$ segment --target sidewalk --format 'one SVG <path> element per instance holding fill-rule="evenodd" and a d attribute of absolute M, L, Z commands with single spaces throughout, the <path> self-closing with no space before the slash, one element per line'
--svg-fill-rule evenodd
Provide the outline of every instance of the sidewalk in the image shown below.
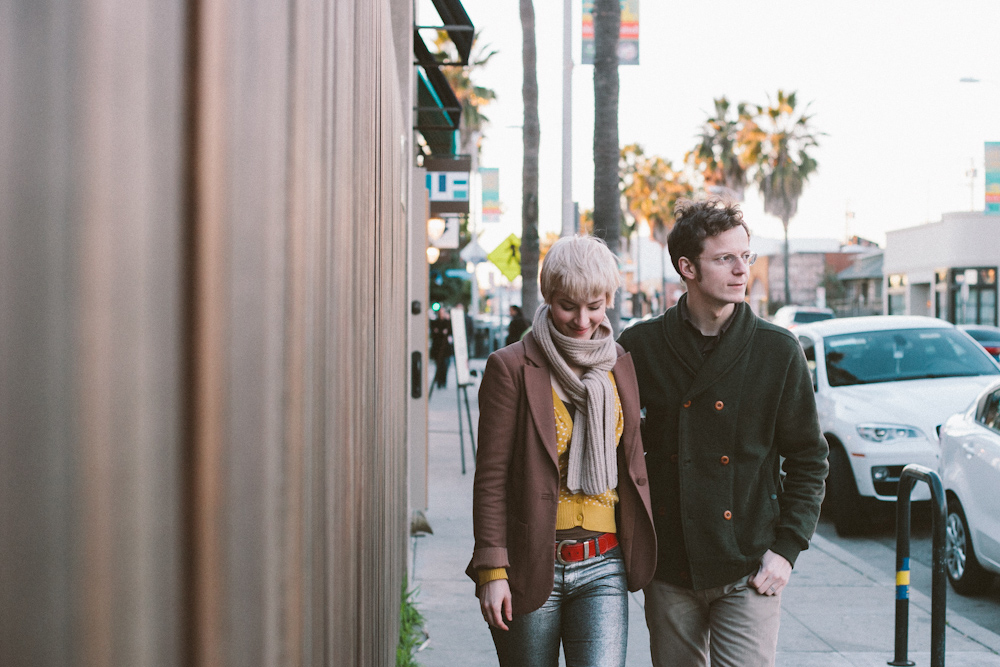
<path fill-rule="evenodd" d="M 420 589 L 416 604 L 425 617 L 429 641 L 416 658 L 423 667 L 494 666 L 498 665 L 490 634 L 481 616 L 471 581 L 463 574 L 472 552 L 471 500 L 474 469 L 469 448 L 468 427 L 464 422 L 467 474 L 461 474 L 456 391 L 453 372 L 447 389 L 435 389 L 429 407 L 430 481 L 428 519 L 435 534 L 414 539 L 411 579 Z M 895 588 L 893 551 L 886 548 L 878 563 L 865 562 L 819 535 L 808 550 L 800 555 L 790 583 L 784 592 L 781 630 L 776 664 L 781 667 L 884 667 L 893 657 Z M 946 654 L 948 667 L 1000 667 L 1000 637 L 950 610 L 947 617 Z M 917 591 L 911 591 L 908 658 L 920 666 L 929 665 L 931 599 Z M 628 667 L 651 667 L 641 592 L 630 595 Z M 468 388 L 474 428 L 478 420 L 476 386 Z M 481 373 L 486 361 L 473 359 L 469 364 Z"/>

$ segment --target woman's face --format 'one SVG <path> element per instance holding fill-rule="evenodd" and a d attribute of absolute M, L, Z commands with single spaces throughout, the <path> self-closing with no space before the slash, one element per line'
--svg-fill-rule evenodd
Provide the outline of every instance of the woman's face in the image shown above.
<path fill-rule="evenodd" d="M 556 329 L 565 336 L 580 339 L 590 339 L 604 318 L 608 299 L 604 296 L 586 299 L 575 299 L 561 291 L 555 291 L 550 302 L 551 314 Z"/>

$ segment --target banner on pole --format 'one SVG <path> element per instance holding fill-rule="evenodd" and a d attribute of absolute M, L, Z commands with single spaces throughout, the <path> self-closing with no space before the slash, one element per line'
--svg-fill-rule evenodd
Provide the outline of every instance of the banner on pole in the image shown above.
<path fill-rule="evenodd" d="M 480 173 L 482 188 L 482 221 L 485 223 L 500 223 L 501 209 L 499 190 L 499 169 L 495 168 L 480 168 Z"/>
<path fill-rule="evenodd" d="M 619 65 L 639 65 L 639 0 L 619 0 L 621 15 L 619 38 L 617 50 Z M 582 47 L 581 64 L 593 64 L 595 52 L 593 8 L 595 0 L 582 0 Z"/>
<path fill-rule="evenodd" d="M 985 142 L 985 212 L 989 214 L 1000 214 L 1000 142 Z"/>

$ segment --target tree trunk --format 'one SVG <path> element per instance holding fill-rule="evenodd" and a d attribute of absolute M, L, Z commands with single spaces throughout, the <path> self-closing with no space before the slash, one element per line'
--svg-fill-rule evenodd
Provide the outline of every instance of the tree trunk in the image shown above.
<path fill-rule="evenodd" d="M 538 111 L 538 91 L 536 65 L 535 17 L 532 0 L 520 0 L 520 15 L 523 37 L 523 81 L 522 92 L 524 108 L 523 129 L 522 208 L 521 261 L 522 293 L 522 308 L 525 316 L 532 319 L 538 304 L 538 264 L 539 260 L 538 207 L 539 153 L 540 129 Z"/>
<path fill-rule="evenodd" d="M 619 253 L 620 221 L 620 204 L 618 162 L 620 154 L 618 136 L 619 81 L 617 49 L 620 26 L 620 0 L 594 0 L 595 53 L 594 66 L 595 117 L 594 142 L 594 235 L 603 239 L 616 257 Z M 616 299 L 616 307 L 608 309 L 607 313 L 616 336 L 620 329 L 620 299 Z"/>
<path fill-rule="evenodd" d="M 784 262 L 784 305 L 791 305 L 790 296 L 789 263 L 789 252 L 788 229 L 790 218 L 786 215 L 782 217 L 784 233 L 783 264 Z"/>

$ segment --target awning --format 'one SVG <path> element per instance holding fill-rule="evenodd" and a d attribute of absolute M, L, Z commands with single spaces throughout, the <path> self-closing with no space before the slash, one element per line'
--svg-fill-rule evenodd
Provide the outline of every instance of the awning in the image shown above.
<path fill-rule="evenodd" d="M 456 147 L 455 136 L 458 124 L 457 116 L 460 112 L 460 106 L 450 107 L 443 103 L 439 94 L 422 70 L 417 71 L 417 108 L 415 129 L 422 134 L 432 154 L 454 154 Z M 454 99 L 454 94 L 445 82 L 445 90 Z M 457 113 L 451 109 L 458 108 Z M 436 69 L 432 70 L 441 75 Z M 455 121 L 451 122 L 454 115 Z"/>
<path fill-rule="evenodd" d="M 443 26 L 415 26 L 414 31 L 414 53 L 419 67 L 417 81 L 418 88 L 415 129 L 419 131 L 433 154 L 438 155 L 454 154 L 456 150 L 455 132 L 458 128 L 462 109 L 460 103 L 440 69 L 441 64 L 430 51 L 420 34 L 420 30 L 434 28 L 446 31 L 456 47 L 460 60 L 446 65 L 467 65 L 474 37 L 474 27 L 459 0 L 432 0 L 443 22 Z"/>
<path fill-rule="evenodd" d="M 440 69 L 437 62 L 419 35 L 419 31 L 415 31 L 414 40 L 414 49 L 417 62 L 420 67 L 418 71 L 418 90 L 415 129 L 421 132 L 433 154 L 452 154 L 456 150 L 454 133 L 458 129 L 461 112 L 461 105 Z"/>
<path fill-rule="evenodd" d="M 460 58 L 459 64 L 463 66 L 467 65 L 471 51 L 474 35 L 474 27 L 460 0 L 432 0 L 435 7 L 443 22 L 443 27 L 456 47 Z"/>

